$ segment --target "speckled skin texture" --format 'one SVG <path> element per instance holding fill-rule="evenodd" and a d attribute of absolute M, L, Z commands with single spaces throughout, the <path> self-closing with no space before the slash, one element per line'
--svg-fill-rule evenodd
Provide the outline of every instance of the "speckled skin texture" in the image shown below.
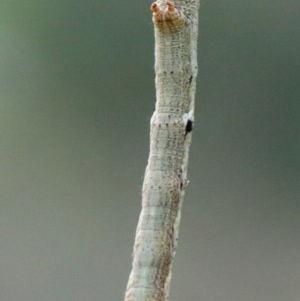
<path fill-rule="evenodd" d="M 190 1 L 158 1 L 153 3 L 151 7 L 155 32 L 155 64 L 156 104 L 155 111 L 151 119 L 150 144 L 150 152 L 143 185 L 142 209 L 137 228 L 134 248 L 132 269 L 126 290 L 125 301 L 168 301 L 172 263 L 176 252 L 182 203 L 185 189 L 187 185 L 187 167 L 192 127 L 194 120 L 194 102 L 197 72 L 197 20 L 199 1 L 192 0 Z"/>

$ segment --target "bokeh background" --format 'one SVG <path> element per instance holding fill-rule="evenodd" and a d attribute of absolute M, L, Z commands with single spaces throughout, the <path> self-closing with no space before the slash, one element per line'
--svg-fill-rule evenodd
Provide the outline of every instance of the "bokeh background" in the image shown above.
<path fill-rule="evenodd" d="M 122 300 L 130 269 L 134 233 L 140 210 L 141 188 L 149 149 L 149 123 L 154 107 L 153 29 L 148 1 L 59 0 L 45 1 L 2 0 L 0 14 L 0 268 L 0 301 L 77 301 Z M 196 119 L 190 158 L 189 175 L 190 181 L 183 209 L 179 246 L 174 266 L 171 293 L 171 301 L 194 300 L 216 301 L 299 301 L 300 291 L 300 123 L 299 119 L 300 109 L 300 0 L 272 1 L 202 0 L 200 12 L 199 43 L 199 73 L 197 90 Z"/>

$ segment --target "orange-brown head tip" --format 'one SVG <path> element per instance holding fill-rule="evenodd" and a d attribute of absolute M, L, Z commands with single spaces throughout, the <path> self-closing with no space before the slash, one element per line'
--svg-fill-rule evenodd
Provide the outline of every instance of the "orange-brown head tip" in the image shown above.
<path fill-rule="evenodd" d="M 154 2 L 151 4 L 150 11 L 151 9 L 153 13 L 158 13 L 159 12 L 159 8 L 156 2 Z"/>
<path fill-rule="evenodd" d="M 173 12 L 175 10 L 175 6 L 173 2 L 169 1 L 167 1 L 166 4 L 167 4 L 167 8 L 169 12 Z"/>

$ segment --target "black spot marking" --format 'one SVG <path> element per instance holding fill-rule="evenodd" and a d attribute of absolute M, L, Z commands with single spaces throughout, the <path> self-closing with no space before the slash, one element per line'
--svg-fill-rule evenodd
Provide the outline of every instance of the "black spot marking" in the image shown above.
<path fill-rule="evenodd" d="M 190 76 L 189 81 L 189 83 L 190 85 L 193 79 L 193 76 Z"/>
<path fill-rule="evenodd" d="M 193 122 L 189 119 L 188 119 L 185 129 L 185 135 L 186 135 L 191 132 L 192 132 L 193 128 Z"/>

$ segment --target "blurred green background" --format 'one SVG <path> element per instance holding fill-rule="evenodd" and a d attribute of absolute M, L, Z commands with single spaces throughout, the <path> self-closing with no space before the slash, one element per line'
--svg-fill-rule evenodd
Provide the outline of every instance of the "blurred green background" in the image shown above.
<path fill-rule="evenodd" d="M 141 188 L 149 149 L 149 123 L 155 104 L 153 56 L 153 30 L 149 1 L 126 1 L 61 0 L 43 1 L 1 0 L 0 18 L 0 301 L 77 301 L 122 300 L 130 269 L 134 233 L 140 210 Z M 216 301 L 298 301 L 300 293 L 300 140 L 300 38 L 300 0 L 275 1 L 207 1 L 201 1 L 199 36 L 199 69 L 195 125 L 189 170 L 190 185 L 187 190 L 183 210 L 179 247 L 174 265 L 171 292 L 171 301 L 194 300 Z"/>

